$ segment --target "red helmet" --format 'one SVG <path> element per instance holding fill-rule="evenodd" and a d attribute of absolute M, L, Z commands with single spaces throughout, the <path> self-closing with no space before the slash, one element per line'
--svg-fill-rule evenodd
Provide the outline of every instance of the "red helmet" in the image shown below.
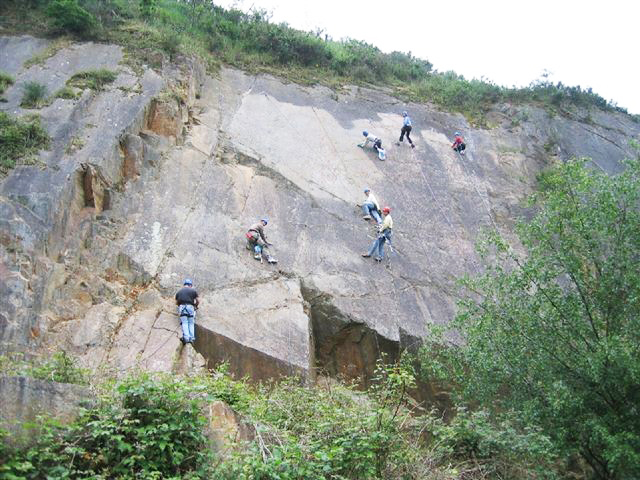
<path fill-rule="evenodd" d="M 386 214 L 389 214 L 391 210 L 390 207 L 386 206 L 384 208 L 383 206 L 382 212 Z"/>

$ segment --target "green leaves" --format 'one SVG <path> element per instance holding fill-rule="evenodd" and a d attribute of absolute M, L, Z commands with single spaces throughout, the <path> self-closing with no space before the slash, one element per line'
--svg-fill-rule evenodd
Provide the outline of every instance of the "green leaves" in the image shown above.
<path fill-rule="evenodd" d="M 640 451 L 640 417 L 635 413 L 640 402 L 640 348 L 640 255 L 640 160 L 627 161 L 625 172 L 610 177 L 594 169 L 589 159 L 576 159 L 555 167 L 540 177 L 540 189 L 529 202 L 537 212 L 531 221 L 519 225 L 518 232 L 527 256 L 517 254 L 498 238 L 489 238 L 483 243 L 485 258 L 495 258 L 482 276 L 462 281 L 468 292 L 454 324 L 466 343 L 450 356 L 451 362 L 442 369 L 450 371 L 465 398 L 473 399 L 490 408 L 514 409 L 531 425 L 539 426 L 553 441 L 559 452 L 580 452 L 599 478 L 619 478 L 640 473 L 636 452 Z"/>
<path fill-rule="evenodd" d="M 22 119 L 14 119 L 4 112 L 0 112 L 0 169 L 5 170 L 14 167 L 19 160 L 34 154 L 40 149 L 49 147 L 50 139 L 47 133 L 40 124 L 40 120 L 38 116 L 26 117 Z"/>

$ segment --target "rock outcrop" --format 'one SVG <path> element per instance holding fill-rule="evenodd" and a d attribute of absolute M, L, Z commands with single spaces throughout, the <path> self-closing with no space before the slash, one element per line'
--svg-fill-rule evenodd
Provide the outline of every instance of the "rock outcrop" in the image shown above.
<path fill-rule="evenodd" d="M 185 363 L 172 298 L 184 277 L 193 278 L 202 300 L 196 324 L 196 349 L 211 366 L 226 360 L 234 373 L 259 379 L 294 374 L 313 380 L 315 372 L 369 382 L 376 360 L 384 353 L 391 359 L 426 335 L 428 324 L 446 324 L 455 313 L 455 278 L 482 270 L 473 245 L 482 229 L 496 229 L 511 240 L 515 218 L 524 213 L 521 201 L 534 188 L 536 174 L 551 161 L 577 156 L 592 156 L 595 168 L 615 173 L 629 152 L 627 141 L 640 134 L 640 126 L 623 114 L 592 112 L 587 122 L 579 112 L 553 116 L 534 106 L 502 105 L 490 114 L 491 129 L 472 128 L 461 115 L 443 113 L 428 105 L 405 104 L 379 91 L 352 87 L 337 93 L 323 87 L 303 87 L 226 68 L 212 78 L 195 62 L 183 59 L 178 67 L 167 65 L 160 74 L 148 69 L 140 76 L 119 63 L 123 53 L 116 46 L 84 44 L 68 46 L 41 65 L 24 69 L 16 56 L 2 54 L 0 67 L 17 76 L 1 109 L 21 115 L 16 98 L 23 81 L 55 75 L 58 83 L 86 66 L 81 59 L 101 57 L 101 66 L 119 71 L 117 82 L 100 93 L 85 91 L 79 100 L 57 100 L 40 112 L 54 142 L 51 150 L 40 155 L 40 165 L 18 167 L 0 184 L 1 262 L 0 351 L 65 348 L 90 365 L 122 373 L 134 368 L 179 372 Z M 376 236 L 373 226 L 363 221 L 355 205 L 362 200 L 364 186 L 370 186 L 382 203 L 390 205 L 395 224 L 393 252 L 382 265 L 359 257 Z M 249 225 L 266 214 L 270 219 L 266 231 L 279 262 L 275 267 L 255 260 L 245 248 L 244 234 Z M 365 129 L 382 137 L 387 153 L 386 162 L 356 147 Z M 411 112 L 416 149 L 394 144 L 400 130 L 402 109 Z M 2 37 L 3 53 L 26 43 L 33 52 L 46 45 L 42 40 Z M 463 159 L 450 149 L 451 131 L 462 129 L 469 149 Z M 82 136 L 85 146 L 68 155 L 64 147 L 76 136 Z"/>
<path fill-rule="evenodd" d="M 48 420 L 54 420 L 60 423 L 68 423 L 74 420 L 84 408 L 90 408 L 95 398 L 88 388 L 77 385 L 54 382 L 19 376 L 0 376 L 0 421 L 0 428 L 7 430 L 12 434 L 9 439 L 16 444 L 31 440 L 39 433 L 37 429 L 23 429 L 23 424 L 36 424 L 39 415 L 46 415 Z"/>

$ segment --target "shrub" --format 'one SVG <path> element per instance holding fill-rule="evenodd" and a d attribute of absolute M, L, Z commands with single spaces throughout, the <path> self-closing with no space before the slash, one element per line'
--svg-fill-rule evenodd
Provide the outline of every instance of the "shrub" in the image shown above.
<path fill-rule="evenodd" d="M 40 125 L 39 116 L 29 117 L 24 120 L 14 119 L 4 112 L 0 112 L 0 166 L 4 169 L 13 168 L 18 160 L 36 152 L 41 149 L 45 148 L 49 145 L 50 139 L 47 133 Z"/>
<path fill-rule="evenodd" d="M 84 36 L 88 36 L 97 28 L 97 22 L 94 16 L 92 15 L 78 4 L 77 0 L 55 0 L 46 7 L 46 14 L 51 18 L 53 26 L 58 30 L 65 31 Z"/>
<path fill-rule="evenodd" d="M 35 378 L 63 383 L 69 383 L 81 385 L 88 385 L 87 370 L 78 367 L 74 358 L 69 356 L 63 351 L 56 353 L 48 360 L 38 365 L 34 365 L 28 369 L 28 375 L 32 376 Z"/>
<path fill-rule="evenodd" d="M 70 86 L 65 86 L 57 91 L 54 95 L 57 98 L 68 99 L 72 99 L 70 100 L 76 99 L 78 95 L 76 93 L 73 88 L 69 87 Z"/>
<path fill-rule="evenodd" d="M 180 35 L 176 32 L 170 30 L 165 32 L 161 35 L 160 42 L 160 46 L 165 52 L 169 54 L 170 58 L 174 58 L 176 54 L 180 52 L 181 39 Z"/>
<path fill-rule="evenodd" d="M 23 85 L 23 94 L 22 99 L 20 105 L 25 108 L 40 108 L 45 103 L 47 90 L 46 86 L 37 82 L 29 82 Z"/>
<path fill-rule="evenodd" d="M 626 170 L 614 176 L 595 170 L 588 159 L 574 159 L 556 166 L 539 177 L 541 190 L 531 197 L 530 207 L 537 209 L 534 217 L 519 224 L 517 230 L 525 255 L 513 249 L 495 232 L 479 243 L 480 253 L 488 262 L 483 275 L 462 282 L 469 289 L 453 324 L 464 340 L 461 346 L 450 349 L 448 378 L 454 380 L 464 398 L 495 412 L 514 411 L 530 425 L 540 429 L 552 440 L 555 450 L 567 456 L 579 453 L 592 469 L 594 478 L 605 479 L 639 478 L 640 474 L 640 420 L 634 407 L 640 404 L 640 391 L 637 380 L 640 361 L 637 333 L 640 329 L 640 258 L 637 253 L 640 242 L 640 157 L 626 162 Z M 435 357 L 425 352 L 425 359 Z"/>
<path fill-rule="evenodd" d="M 201 413 L 201 394 L 205 385 L 194 385 L 178 377 L 151 377 L 143 375 L 126 379 L 117 385 L 115 391 L 99 400 L 97 406 L 83 413 L 73 425 L 61 428 L 46 428 L 34 447 L 1 453 L 5 458 L 0 470 L 0 477 L 6 478 L 208 478 L 206 472 L 211 461 L 207 438 L 203 435 L 205 420 Z"/>
<path fill-rule="evenodd" d="M 9 75 L 1 71 L 0 72 L 0 95 L 4 93 L 7 88 L 14 83 L 14 82 L 13 78 Z"/>
<path fill-rule="evenodd" d="M 5 356 L 0 356 L 0 374 L 23 376 L 63 383 L 68 383 L 82 385 L 88 385 L 88 370 L 78 367 L 74 358 L 69 356 L 63 351 L 55 353 L 51 358 L 37 360 L 25 361 L 17 354 L 11 357 Z"/>
<path fill-rule="evenodd" d="M 93 70 L 80 72 L 73 75 L 67 82 L 67 86 L 79 88 L 83 89 L 87 88 L 98 91 L 102 90 L 104 86 L 114 81 L 117 77 L 117 73 L 106 69 L 101 69 L 97 70 Z"/>
<path fill-rule="evenodd" d="M 520 426 L 513 416 L 505 414 L 493 415 L 486 410 L 471 411 L 464 407 L 458 407 L 452 420 L 446 423 L 434 412 L 425 417 L 428 431 L 433 435 L 438 454 L 448 458 L 463 462 L 473 459 L 479 467 L 483 478 L 557 478 L 554 466 L 557 462 L 558 456 L 550 439 L 540 431 Z"/>

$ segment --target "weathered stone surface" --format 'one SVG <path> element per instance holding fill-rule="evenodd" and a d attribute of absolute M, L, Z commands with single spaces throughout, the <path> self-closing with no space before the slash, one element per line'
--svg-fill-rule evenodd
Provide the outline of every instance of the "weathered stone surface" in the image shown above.
<path fill-rule="evenodd" d="M 139 175 L 142 168 L 144 153 L 144 145 L 142 139 L 137 135 L 125 134 L 121 141 L 124 156 L 123 167 L 123 176 L 125 181 L 134 178 Z"/>
<path fill-rule="evenodd" d="M 9 439 L 17 443 L 39 433 L 34 429 L 23 429 L 22 424 L 28 422 L 34 422 L 37 416 L 42 415 L 50 419 L 55 419 L 62 423 L 67 423 L 76 418 L 81 408 L 90 406 L 93 400 L 93 396 L 88 388 L 77 385 L 59 383 L 26 377 L 18 377 L 0 376 L 0 427 L 8 430 L 12 435 Z"/>
<path fill-rule="evenodd" d="M 206 361 L 204 357 L 195 350 L 191 344 L 187 344 L 178 352 L 178 356 L 173 369 L 173 373 L 185 375 L 192 375 L 202 373 L 206 368 Z"/>
<path fill-rule="evenodd" d="M 13 76 L 22 70 L 24 62 L 30 59 L 35 55 L 42 52 L 51 42 L 47 40 L 34 38 L 28 35 L 21 36 L 0 36 L 0 62 L 3 71 Z"/>
<path fill-rule="evenodd" d="M 14 115 L 28 113 L 18 106 L 22 95 L 22 87 L 26 82 L 35 81 L 45 84 L 51 95 L 74 74 L 86 70 L 105 68 L 118 72 L 117 80 L 101 92 L 85 91 L 78 100 L 59 99 L 37 111 L 52 138 L 51 149 L 40 153 L 37 164 L 16 167 L 0 184 L 0 216 L 2 260 L 7 266 L 6 273 L 0 272 L 3 282 L 11 277 L 15 283 L 11 289 L 0 288 L 0 305 L 16 305 L 0 315 L 0 351 L 27 349 L 39 343 L 39 336 L 30 333 L 48 321 L 42 311 L 58 312 L 60 307 L 49 304 L 61 301 L 46 293 L 56 281 L 47 274 L 52 259 L 68 258 L 71 250 L 74 263 L 79 261 L 81 245 L 92 228 L 91 216 L 110 207 L 112 193 L 123 181 L 123 162 L 119 150 L 119 136 L 130 131 L 137 132 L 143 126 L 149 101 L 161 90 L 164 82 L 154 71 L 147 71 L 139 79 L 127 68 L 119 64 L 122 59 L 122 50 L 118 46 L 91 43 L 73 44 L 62 48 L 42 64 L 25 69 L 22 65 L 27 58 L 42 50 L 49 42 L 27 36 L 17 37 L 0 37 L 3 48 L 0 57 L 0 70 L 10 71 L 17 81 L 6 92 L 7 103 L 0 103 L 0 109 Z M 9 258 L 17 252 L 31 270 L 23 281 L 14 273 L 17 260 Z M 133 87 L 140 93 L 131 95 L 124 90 Z M 19 289 L 23 291 L 17 304 L 15 294 Z M 74 270 L 68 261 L 62 268 Z M 67 148 L 71 143 L 78 148 Z"/>
<path fill-rule="evenodd" d="M 233 365 L 234 373 L 239 376 L 247 375 L 255 379 L 267 379 L 273 377 L 300 374 L 304 376 L 313 375 L 314 361 L 309 339 L 311 335 L 309 319 L 303 308 L 303 300 L 298 281 L 279 278 L 215 291 L 203 295 L 203 303 L 206 307 L 206 315 L 202 315 L 197 322 L 196 347 L 209 361 L 212 367 L 219 363 L 226 361 Z"/>
<path fill-rule="evenodd" d="M 183 109 L 180 103 L 174 98 L 152 101 L 150 107 L 147 124 L 147 128 L 157 134 L 169 137 L 173 137 L 174 140 L 182 135 L 183 115 Z"/>
<path fill-rule="evenodd" d="M 353 87 L 337 94 L 323 87 L 303 87 L 223 68 L 218 79 L 207 78 L 195 62 L 182 71 L 169 66 L 162 72 L 169 80 L 179 74 L 186 104 L 157 93 L 164 83 L 153 71 L 136 80 L 123 66 L 118 82 L 139 82 L 143 93 L 131 97 L 113 89 L 51 112 L 56 103 L 42 112 L 56 139 L 53 150 L 41 156 L 49 168 L 20 167 L 0 184 L 1 276 L 10 283 L 0 288 L 2 341 L 23 346 L 34 345 L 33 327 L 44 331 L 38 336 L 53 345 L 78 344 L 74 336 L 61 334 L 63 327 L 91 315 L 105 323 L 108 339 L 96 346 L 104 363 L 121 372 L 133 368 L 168 371 L 189 371 L 192 346 L 181 347 L 173 297 L 185 277 L 193 278 L 202 300 L 196 323 L 196 350 L 211 365 L 228 360 L 233 373 L 260 379 L 295 374 L 312 380 L 316 371 L 369 382 L 377 358 L 384 353 L 391 359 L 426 335 L 429 324 L 449 322 L 455 311 L 455 278 L 483 269 L 473 247 L 479 232 L 493 227 L 512 240 L 515 219 L 526 212 L 520 201 L 533 190 L 539 169 L 574 156 L 593 156 L 594 168 L 619 172 L 621 159 L 630 153 L 626 140 L 640 135 L 640 126 L 623 114 L 594 112 L 587 123 L 583 111 L 553 116 L 533 106 L 500 105 L 489 116 L 492 129 L 473 129 L 461 115 L 439 112 L 429 105 L 403 104 L 381 92 Z M 392 254 L 381 264 L 359 257 L 375 238 L 374 226 L 364 222 L 355 204 L 362 201 L 364 186 L 370 186 L 382 204 L 390 205 L 395 224 Z M 245 229 L 266 214 L 270 219 L 266 231 L 279 262 L 276 267 L 255 261 L 245 247 Z M 380 162 L 371 150 L 357 149 L 365 129 L 382 137 L 388 160 Z M 412 115 L 415 149 L 395 143 L 405 108 Z M 70 156 L 61 147 L 79 129 L 90 134 L 85 146 Z M 449 148 L 453 130 L 463 130 L 469 148 L 463 159 Z M 67 130 L 49 125 L 62 114 Z M 82 179 L 91 170 L 90 196 Z M 429 398 L 439 397 L 435 390 L 424 393 Z"/>
<path fill-rule="evenodd" d="M 210 448 L 221 456 L 226 456 L 231 453 L 235 444 L 244 441 L 249 441 L 253 439 L 254 435 L 253 429 L 243 421 L 235 411 L 225 403 L 221 401 L 216 401 L 209 404 L 206 409 L 205 413 L 208 423 L 206 433 L 210 443 Z"/>

